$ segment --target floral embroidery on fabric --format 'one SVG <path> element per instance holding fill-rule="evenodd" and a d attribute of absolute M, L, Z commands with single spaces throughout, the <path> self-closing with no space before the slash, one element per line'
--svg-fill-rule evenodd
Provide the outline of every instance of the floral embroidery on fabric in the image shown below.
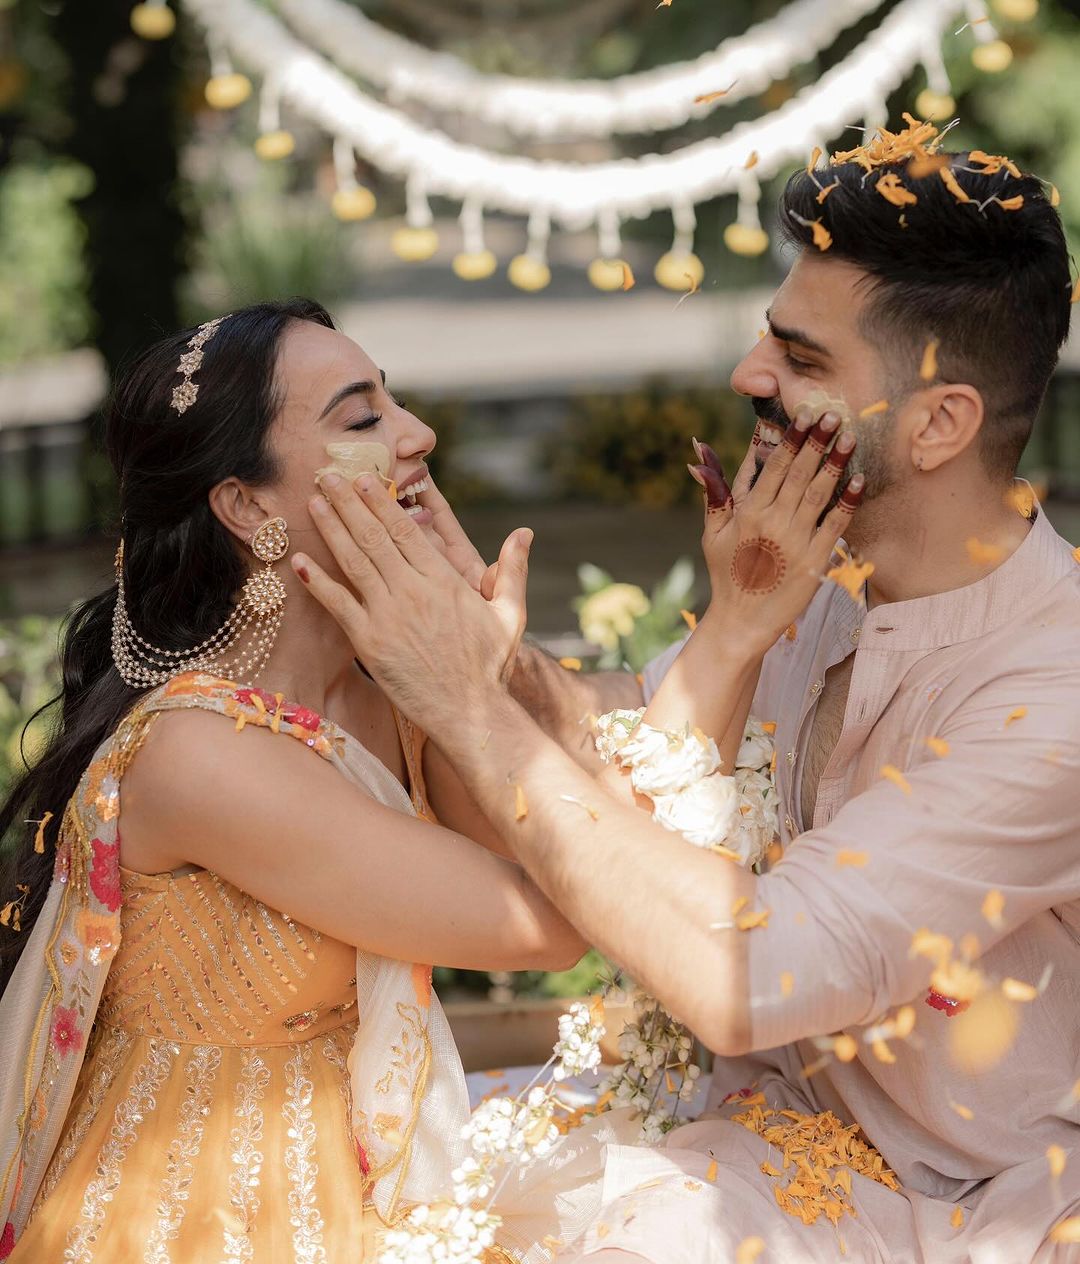
<path fill-rule="evenodd" d="M 15 1245 L 14 1226 L 9 1220 L 4 1226 L 0 1239 L 0 1261 L 6 1260 L 13 1250 Z"/>
<path fill-rule="evenodd" d="M 927 1005 L 944 1013 L 947 1017 L 951 1017 L 962 1012 L 968 1008 L 970 1002 L 966 1000 L 956 1000 L 941 993 L 931 987 L 924 999 Z"/>
<path fill-rule="evenodd" d="M 111 912 L 118 911 L 121 901 L 121 893 L 118 863 L 120 844 L 119 838 L 113 843 L 106 843 L 95 837 L 91 842 L 93 857 L 93 864 L 89 879 L 91 889 L 98 900 Z"/>
<path fill-rule="evenodd" d="M 51 1036 L 53 1048 L 62 1055 L 77 1051 L 82 1047 L 83 1039 L 78 1027 L 78 1016 L 74 1007 L 57 1007 L 54 1014 Z"/>
<path fill-rule="evenodd" d="M 111 954 L 118 945 L 118 919 L 86 910 L 80 910 L 76 917 L 76 932 L 93 964 L 98 964 L 102 953 Z M 66 944 L 61 947 L 61 955 L 66 964 L 72 964 L 64 950 L 69 947 L 74 953 L 74 945 Z"/>

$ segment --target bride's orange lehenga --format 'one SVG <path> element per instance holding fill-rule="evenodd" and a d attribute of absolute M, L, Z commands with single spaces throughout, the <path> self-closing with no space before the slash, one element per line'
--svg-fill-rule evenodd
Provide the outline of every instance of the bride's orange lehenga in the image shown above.
<path fill-rule="evenodd" d="M 207 870 L 147 877 L 118 865 L 119 833 L 88 839 L 85 873 L 67 869 L 79 840 L 68 837 L 59 850 L 60 881 L 86 895 L 57 922 L 48 946 L 61 973 L 70 969 L 38 1029 L 40 1078 L 7 1177 L 18 1190 L 47 1160 L 33 1140 L 48 1093 L 86 1051 L 71 1100 L 24 1230 L 6 1224 L 0 1258 L 10 1251 L 10 1264 L 229 1261 L 318 1263 L 375 1259 L 378 1218 L 371 1207 L 366 1154 L 354 1137 L 348 1058 L 357 1026 L 356 949 L 276 912 Z M 188 674 L 155 691 L 124 724 L 80 784 L 81 806 L 96 805 L 99 819 L 118 824 L 120 778 L 158 709 L 197 705 L 298 738 L 328 758 L 344 737 L 309 711 L 211 677 Z M 417 811 L 424 811 L 418 735 L 400 721 Z M 95 1013 L 92 967 L 114 950 Z"/>

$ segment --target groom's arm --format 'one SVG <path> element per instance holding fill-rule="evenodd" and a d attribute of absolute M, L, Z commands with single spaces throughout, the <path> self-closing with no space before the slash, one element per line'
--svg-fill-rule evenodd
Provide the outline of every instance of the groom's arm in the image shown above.
<path fill-rule="evenodd" d="M 519 649 L 516 667 L 510 685 L 512 695 L 538 726 L 584 769 L 595 776 L 602 768 L 593 743 L 593 718 L 616 708 L 637 708 L 644 704 L 642 686 L 635 675 L 628 672 L 581 673 L 565 669 L 555 660 L 535 646 L 523 643 Z"/>

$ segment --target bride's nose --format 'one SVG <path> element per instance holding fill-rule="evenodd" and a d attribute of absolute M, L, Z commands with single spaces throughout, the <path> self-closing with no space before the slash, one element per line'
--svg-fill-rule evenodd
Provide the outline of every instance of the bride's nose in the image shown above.
<path fill-rule="evenodd" d="M 397 445 L 397 459 L 424 458 L 435 448 L 438 438 L 432 429 L 413 414 L 402 409 L 402 426 Z"/>

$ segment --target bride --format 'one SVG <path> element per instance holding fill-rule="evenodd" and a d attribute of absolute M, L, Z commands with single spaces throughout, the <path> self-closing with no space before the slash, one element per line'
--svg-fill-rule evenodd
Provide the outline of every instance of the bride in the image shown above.
<path fill-rule="evenodd" d="M 449 1183 L 456 1121 L 468 1114 L 464 1083 L 451 1035 L 430 987 L 430 962 L 483 971 L 568 968 L 584 951 L 582 939 L 511 860 L 442 757 L 357 666 L 349 639 L 282 560 L 296 548 L 332 570 L 308 508 L 329 443 L 382 444 L 385 482 L 436 549 L 447 510 L 423 464 L 436 436 L 388 392 L 382 373 L 316 303 L 297 300 L 252 306 L 155 344 L 124 375 L 109 406 L 106 439 L 120 487 L 121 537 L 114 583 L 76 610 L 63 645 L 63 693 L 53 740 L 0 810 L 9 856 L 0 901 L 10 904 L 3 942 L 3 1071 L 0 1082 L 0 1260 L 29 1261 L 336 1261 L 374 1258 L 377 1229 Z"/>

